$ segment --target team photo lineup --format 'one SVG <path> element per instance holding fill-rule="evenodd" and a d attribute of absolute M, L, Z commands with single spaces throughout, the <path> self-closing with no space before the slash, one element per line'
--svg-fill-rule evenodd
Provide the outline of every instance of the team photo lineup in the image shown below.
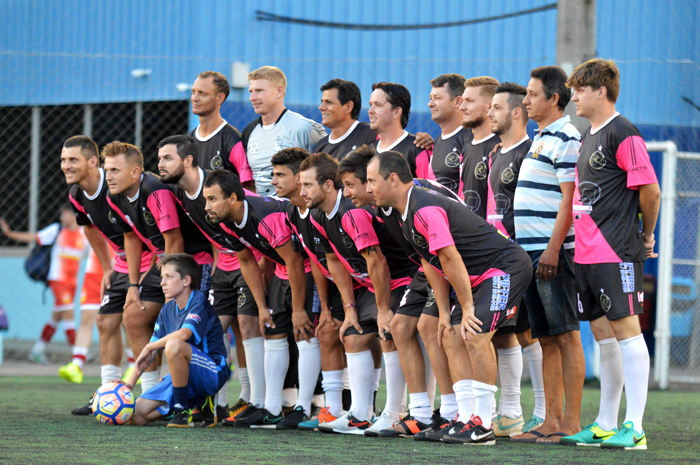
<path fill-rule="evenodd" d="M 160 141 L 154 154 L 117 140 L 100 147 L 83 134 L 66 139 L 60 151 L 61 168 L 70 191 L 58 223 L 35 234 L 13 231 L 0 219 L 1 232 L 15 240 L 55 245 L 47 280 L 55 299 L 54 311 L 29 357 L 41 363 L 46 344 L 62 323 L 74 357 L 58 374 L 68 382 L 81 383 L 94 321 L 98 327 L 102 386 L 89 401 L 71 412 L 116 424 L 296 430 L 458 444 L 495 445 L 498 437 L 514 442 L 637 450 L 648 448 L 643 422 L 651 361 L 638 319 L 643 312 L 643 269 L 646 258 L 656 258 L 654 233 L 660 206 L 660 188 L 640 131 L 615 109 L 621 76 L 613 60 L 592 59 L 576 67 L 569 76 L 556 65 L 535 68 L 517 84 L 486 76 L 440 75 L 413 92 L 428 92 L 431 118 L 440 128 L 440 136 L 407 132 L 412 95 L 403 84 L 380 81 L 367 90 L 340 78 L 319 84 L 320 115 L 316 122 L 286 108 L 287 79 L 281 69 L 268 65 L 248 73 L 249 101 L 258 117 L 244 128 L 234 128 L 220 114 L 231 88 L 224 74 L 202 71 L 192 83 L 191 108 L 199 123 L 189 134 L 173 134 Z M 589 321 L 600 353 L 600 406 L 597 418 L 580 418 L 586 366 L 578 322 Z M 529 369 L 535 405 L 532 416 L 523 416 L 520 389 L 524 365 Z M 81 296 L 79 328 L 73 322 L 73 301 L 81 258 L 88 255 Z M 591 126 L 581 135 L 564 111 L 570 101 Z M 228 398 L 233 350 L 241 389 L 237 398 Z M 385 406 L 375 405 L 384 366 Z M 144 159 L 158 158 L 158 174 L 144 170 Z M 623 423 L 617 424 L 624 386 L 626 405 Z M 532 140 L 526 131 L 530 119 L 538 126 Z M 122 374 L 123 353 L 130 357 L 130 369 Z M 365 102 L 369 123 L 358 121 Z M 165 360 L 169 375 L 160 373 Z"/>

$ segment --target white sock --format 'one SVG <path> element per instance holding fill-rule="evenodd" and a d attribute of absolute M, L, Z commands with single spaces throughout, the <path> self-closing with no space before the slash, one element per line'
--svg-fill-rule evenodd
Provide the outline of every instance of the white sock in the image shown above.
<path fill-rule="evenodd" d="M 289 364 L 289 360 L 288 341 L 286 337 L 281 339 L 269 339 L 264 341 L 264 347 L 265 351 L 264 360 L 264 368 L 266 388 L 265 394 L 264 407 L 273 415 L 279 415 L 282 409 L 282 394 L 284 382 Z"/>
<path fill-rule="evenodd" d="M 41 340 L 37 340 L 34 345 L 31 351 L 33 353 L 40 354 L 44 352 L 47 343 Z"/>
<path fill-rule="evenodd" d="M 430 400 L 430 404 L 431 412 L 435 407 L 435 402 L 436 388 L 437 384 L 435 375 L 433 371 L 431 362 L 429 357 L 428 352 L 422 340 L 418 334 L 418 338 L 422 353 L 424 361 L 425 371 L 425 379 L 427 392 Z"/>
<path fill-rule="evenodd" d="M 121 379 L 122 374 L 120 366 L 110 365 L 101 365 L 101 381 L 102 385 L 107 384 L 112 381 Z"/>
<path fill-rule="evenodd" d="M 84 363 L 88 353 L 88 348 L 75 345 L 73 348 L 73 355 L 72 362 L 79 366 L 82 371 Z"/>
<path fill-rule="evenodd" d="M 343 390 L 350 390 L 350 383 L 348 369 L 346 366 L 343 370 Z"/>
<path fill-rule="evenodd" d="M 219 406 L 224 407 L 228 405 L 228 389 L 229 381 L 226 381 L 219 391 L 216 396 L 216 405 Z M 226 350 L 227 357 L 225 362 L 229 365 L 231 364 L 230 347 L 230 340 L 227 334 L 225 334 L 223 339 Z M 230 375 L 229 378 L 230 381 Z"/>
<path fill-rule="evenodd" d="M 527 361 L 534 393 L 535 405 L 533 415 L 538 417 L 544 420 L 546 415 L 546 403 L 544 391 L 543 370 L 543 355 L 540 343 L 538 341 L 523 349 L 523 360 Z"/>
<path fill-rule="evenodd" d="M 430 399 L 427 392 L 423 392 L 419 393 L 413 393 L 409 394 L 410 402 L 408 407 L 411 415 L 417 420 L 423 423 L 430 424 L 431 422 L 432 413 L 430 405 Z"/>
<path fill-rule="evenodd" d="M 339 417 L 342 411 L 343 372 L 343 370 L 338 370 L 334 371 L 323 371 L 322 374 L 323 378 L 322 385 L 325 394 L 326 406 L 329 410 L 330 414 L 336 417 Z"/>
<path fill-rule="evenodd" d="M 384 412 L 388 412 L 391 417 L 395 421 L 399 419 L 399 414 L 401 410 L 401 405 L 406 389 L 406 383 L 400 363 L 397 350 L 383 354 L 386 372 L 386 390 L 387 394 Z"/>
<path fill-rule="evenodd" d="M 266 386 L 264 365 L 265 346 L 263 337 L 257 337 L 244 340 L 243 344 L 246 360 L 247 369 L 250 383 L 250 403 L 259 408 L 264 407 L 264 400 L 266 392 Z"/>
<path fill-rule="evenodd" d="M 370 392 L 372 387 L 374 364 L 372 357 L 371 351 L 367 351 L 356 353 L 346 353 L 352 400 L 350 412 L 357 420 L 364 421 L 368 419 L 367 414 L 372 402 Z"/>
<path fill-rule="evenodd" d="M 491 429 L 491 415 L 495 399 L 495 394 L 498 389 L 495 385 L 490 385 L 472 380 L 472 388 L 475 400 L 474 403 L 474 416 L 480 419 L 483 427 L 486 429 Z"/>
<path fill-rule="evenodd" d="M 452 386 L 455 394 L 456 400 L 458 407 L 458 420 L 461 422 L 466 424 L 474 413 L 474 395 L 472 387 L 472 380 L 460 380 Z"/>
<path fill-rule="evenodd" d="M 648 383 L 650 368 L 650 362 L 648 350 L 644 339 L 642 335 L 619 341 L 619 345 L 622 353 L 622 360 L 624 371 L 624 379 L 626 398 L 626 408 L 625 423 L 629 421 L 633 422 L 634 428 L 640 435 L 643 431 L 642 422 L 646 404 L 648 391 Z"/>
<path fill-rule="evenodd" d="M 157 371 L 151 372 L 146 372 L 142 374 L 141 379 L 141 384 L 142 394 L 158 384 L 160 378 Z"/>
<path fill-rule="evenodd" d="M 507 349 L 498 349 L 498 369 L 501 388 L 499 414 L 512 418 L 519 418 L 522 414 L 520 399 L 521 393 L 520 389 L 523 367 L 523 360 L 521 346 Z"/>
<path fill-rule="evenodd" d="M 238 397 L 246 402 L 250 402 L 251 394 L 251 386 L 249 378 L 248 371 L 247 367 L 238 367 L 238 375 L 239 381 L 241 388 L 240 396 Z"/>
<path fill-rule="evenodd" d="M 297 342 L 297 346 L 299 351 L 298 364 L 299 391 L 296 406 L 302 406 L 306 414 L 310 416 L 311 412 L 311 404 L 315 389 L 321 369 L 321 356 L 320 347 L 318 339 L 314 337 L 308 342 L 304 340 Z"/>
<path fill-rule="evenodd" d="M 598 341 L 600 352 L 600 380 L 601 386 L 599 415 L 596 420 L 598 426 L 604 430 L 609 431 L 617 427 L 617 421 L 622 392 L 624 385 L 624 371 L 622 355 L 620 346 L 615 338 L 612 338 L 604 340 Z"/>
<path fill-rule="evenodd" d="M 296 405 L 298 396 L 298 390 L 294 386 L 289 388 L 284 388 L 282 392 L 282 404 L 283 408 L 293 407 Z"/>
<path fill-rule="evenodd" d="M 377 368 L 379 369 L 374 369 L 373 375 L 372 386 L 370 390 L 370 401 L 367 415 L 369 420 L 370 420 L 374 417 L 376 413 L 374 409 L 374 400 L 379 387 L 381 376 L 382 368 Z"/>
<path fill-rule="evenodd" d="M 456 419 L 458 414 L 458 406 L 456 396 L 453 392 L 452 394 L 442 394 L 441 397 L 440 413 L 441 417 L 449 420 Z"/>

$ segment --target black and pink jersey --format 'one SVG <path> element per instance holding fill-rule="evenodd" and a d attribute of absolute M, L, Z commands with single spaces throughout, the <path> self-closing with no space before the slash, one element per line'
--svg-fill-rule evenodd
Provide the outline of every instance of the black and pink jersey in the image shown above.
<path fill-rule="evenodd" d="M 480 140 L 472 140 L 464 146 L 463 153 L 463 159 L 461 167 L 461 186 L 460 190 L 466 206 L 482 218 L 486 218 L 488 191 L 487 180 L 489 172 L 489 154 L 498 143 L 500 143 L 500 138 L 494 134 Z"/>
<path fill-rule="evenodd" d="M 441 134 L 435 141 L 427 178 L 437 182 L 453 192 L 460 193 L 460 168 L 462 163 L 464 147 L 473 139 L 472 129 L 459 126 L 456 130 L 449 134 Z"/>
<path fill-rule="evenodd" d="M 212 133 L 206 137 L 202 137 L 199 132 L 200 128 L 199 126 L 188 134 L 196 141 L 198 160 L 198 165 L 208 170 L 214 170 L 225 169 L 239 176 L 242 183 L 253 180 L 253 175 L 252 170 L 248 163 L 240 132 L 225 121 Z"/>
<path fill-rule="evenodd" d="M 644 260 L 646 256 L 640 219 L 639 186 L 658 183 L 657 179 L 644 142 L 638 130 L 624 117 L 617 113 L 595 132 L 589 130 L 583 137 L 576 167 L 576 188 L 573 200 L 573 210 L 575 233 L 575 262 L 582 264 L 618 263 Z"/>
<path fill-rule="evenodd" d="M 400 212 L 390 207 L 386 209 L 377 206 L 373 211 L 377 220 L 381 223 L 385 224 L 387 229 L 409 258 L 420 266 L 421 260 L 420 256 L 409 241 L 404 235 L 403 230 L 403 222 Z M 432 180 L 422 179 L 418 178 L 413 180 L 415 187 L 424 187 L 443 195 L 462 204 L 462 202 L 458 195 L 452 191 Z"/>
<path fill-rule="evenodd" d="M 305 253 L 318 267 L 325 276 L 332 280 L 327 264 L 326 253 L 331 253 L 332 250 L 327 240 L 314 226 L 311 221 L 311 209 L 307 208 L 303 214 L 298 207 L 289 202 L 287 206 L 287 216 L 292 229 L 299 242 L 299 246 L 303 249 Z"/>
<path fill-rule="evenodd" d="M 377 136 L 375 132 L 371 130 L 368 123 L 355 121 L 346 133 L 337 139 L 332 139 L 331 134 L 326 135 L 319 141 L 314 149 L 315 153 L 327 153 L 340 162 L 344 158 L 352 151 L 363 145 L 369 145 L 377 140 Z"/>
<path fill-rule="evenodd" d="M 239 239 L 240 244 L 234 244 L 233 249 L 240 252 L 245 247 L 258 252 L 276 264 L 275 273 L 279 278 L 287 280 L 288 278 L 285 262 L 275 249 L 292 240 L 293 232 L 287 218 L 287 204 L 290 202 L 270 197 L 261 197 L 255 194 L 246 192 L 246 196 L 243 202 L 244 207 L 244 217 L 240 225 L 232 220 L 227 220 L 221 223 L 222 229 L 229 234 Z M 307 272 L 311 271 L 307 261 L 305 267 Z"/>
<path fill-rule="evenodd" d="M 417 264 L 410 259 L 385 226 L 377 220 L 373 213 L 373 207 L 369 206 L 358 208 L 339 190 L 334 210 L 328 215 L 319 209 L 312 210 L 312 223 L 327 240 L 333 251 L 356 281 L 373 291 L 374 289 L 368 271 L 367 264 L 361 252 L 369 247 L 379 246 L 388 264 L 391 276 L 391 289 L 406 285 L 410 282 L 418 268 Z"/>
<path fill-rule="evenodd" d="M 428 189 L 414 186 L 409 192 L 407 204 L 403 217 L 403 233 L 421 257 L 444 275 L 437 251 L 448 246 L 455 246 L 460 254 L 468 271 L 472 288 L 488 278 L 505 275 L 531 263 L 528 255 L 516 244 L 475 214 L 466 206 Z"/>
<path fill-rule="evenodd" d="M 488 183 L 487 221 L 509 237 L 515 239 L 514 214 L 513 206 L 516 186 L 518 181 L 520 166 L 527 155 L 532 144 L 533 143 L 526 135 L 521 141 L 505 150 L 501 147 L 490 159 Z"/>
<path fill-rule="evenodd" d="M 132 229 L 117 213 L 113 211 L 107 200 L 109 189 L 105 180 L 104 170 L 100 168 L 100 184 L 94 195 L 90 196 L 77 185 L 70 186 L 69 196 L 78 225 L 83 226 L 94 225 L 107 240 L 110 246 L 116 254 L 114 270 L 121 273 L 129 273 L 124 248 L 124 238 L 123 233 Z M 144 243 L 142 256 L 141 271 L 147 271 L 150 267 L 152 254 Z"/>
<path fill-rule="evenodd" d="M 114 195 L 110 193 L 107 198 L 109 204 L 149 248 L 152 252 L 160 256 L 165 253 L 165 240 L 162 233 L 176 228 L 180 228 L 184 244 L 184 252 L 193 256 L 198 264 L 209 264 L 213 263 L 211 244 L 190 219 L 179 204 L 171 186 L 162 183 L 156 174 L 149 172 L 144 172 L 141 177 L 139 190 L 132 199 L 123 194 Z"/>
<path fill-rule="evenodd" d="M 429 178 L 430 163 L 432 155 L 432 149 L 422 149 L 417 147 L 414 143 L 416 136 L 405 131 L 391 146 L 384 147 L 378 138 L 373 144 L 379 154 L 386 151 L 395 151 L 401 153 L 407 160 L 414 178 Z"/>

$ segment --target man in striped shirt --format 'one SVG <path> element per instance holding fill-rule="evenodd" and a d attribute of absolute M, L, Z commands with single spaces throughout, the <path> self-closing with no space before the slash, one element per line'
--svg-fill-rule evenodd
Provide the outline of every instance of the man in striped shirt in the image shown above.
<path fill-rule="evenodd" d="M 572 223 L 572 202 L 575 178 L 575 167 L 582 137 L 563 112 L 570 99 L 570 91 L 566 86 L 567 75 L 561 68 L 549 66 L 533 69 L 524 101 L 529 118 L 537 122 L 539 130 L 521 166 L 514 199 L 514 219 L 517 242 L 529 253 L 535 271 L 532 282 L 523 299 L 526 305 L 533 338 L 540 338 L 543 354 L 544 384 L 547 407 L 545 421 L 541 426 L 515 438 L 516 441 L 558 443 L 560 437 L 580 431 L 580 408 L 585 369 L 585 362 L 576 315 L 576 298 L 573 268 L 574 234 Z M 563 408 L 564 393 L 566 397 L 566 413 Z"/>

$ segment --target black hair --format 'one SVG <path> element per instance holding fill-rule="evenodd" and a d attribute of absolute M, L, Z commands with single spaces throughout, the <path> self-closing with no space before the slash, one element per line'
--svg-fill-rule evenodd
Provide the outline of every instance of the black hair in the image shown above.
<path fill-rule="evenodd" d="M 171 264 L 180 275 L 181 279 L 183 279 L 187 276 L 191 277 L 190 289 L 195 290 L 199 288 L 200 273 L 198 264 L 191 255 L 184 253 L 175 253 L 166 255 L 161 258 L 158 265 L 159 270 L 162 270 L 164 265 Z"/>
<path fill-rule="evenodd" d="M 408 123 L 409 119 L 411 103 L 411 96 L 409 90 L 401 84 L 386 82 L 373 83 L 372 90 L 381 89 L 387 95 L 387 101 L 391 104 L 393 109 L 398 108 L 402 108 L 401 121 L 401 126 L 405 129 Z"/>
<path fill-rule="evenodd" d="M 366 144 L 352 151 L 340 162 L 338 170 L 338 177 L 342 177 L 342 174 L 347 172 L 354 174 L 364 185 L 367 181 L 367 166 L 372 158 L 376 155 L 376 151 L 374 147 Z"/>
<path fill-rule="evenodd" d="M 361 93 L 359 87 L 353 82 L 337 78 L 336 78 L 329 81 L 320 88 L 322 92 L 326 90 L 337 89 L 337 96 L 341 105 L 344 105 L 350 101 L 354 104 L 351 113 L 351 117 L 353 120 L 357 120 L 360 114 L 362 102 L 361 97 Z"/>
<path fill-rule="evenodd" d="M 386 180 L 392 173 L 396 173 L 400 181 L 404 183 L 409 183 L 413 181 L 413 177 L 407 160 L 401 153 L 394 151 L 387 151 L 380 153 L 376 153 L 374 158 L 378 159 L 379 163 L 378 173 Z"/>
<path fill-rule="evenodd" d="M 192 155 L 192 166 L 194 167 L 198 166 L 197 157 L 198 159 L 196 142 L 192 137 L 185 135 L 171 135 L 160 141 L 157 147 L 158 150 L 167 145 L 175 145 L 179 156 L 183 161 L 188 155 Z"/>
<path fill-rule="evenodd" d="M 568 77 L 562 68 L 554 66 L 544 66 L 532 70 L 529 77 L 538 79 L 542 82 L 546 98 L 551 99 L 555 93 L 559 96 L 558 103 L 559 109 L 563 111 L 569 102 L 571 97 L 571 91 L 566 85 Z"/>
<path fill-rule="evenodd" d="M 217 170 L 210 173 L 205 180 L 203 185 L 208 188 L 213 187 L 214 184 L 219 185 L 225 197 L 229 198 L 232 194 L 236 194 L 237 200 L 243 200 L 245 197 L 244 189 L 238 176 L 226 170 Z"/>
<path fill-rule="evenodd" d="M 79 147 L 82 155 L 88 160 L 94 157 L 99 157 L 99 152 L 97 144 L 90 138 L 86 136 L 82 135 L 79 135 L 68 138 L 64 143 L 62 147 L 67 148 Z"/>
<path fill-rule="evenodd" d="M 286 148 L 276 153 L 271 160 L 271 165 L 274 166 L 281 165 L 285 166 L 291 170 L 294 175 L 298 174 L 301 165 L 304 160 L 309 157 L 309 152 L 303 148 L 297 147 L 293 147 L 291 148 Z"/>

